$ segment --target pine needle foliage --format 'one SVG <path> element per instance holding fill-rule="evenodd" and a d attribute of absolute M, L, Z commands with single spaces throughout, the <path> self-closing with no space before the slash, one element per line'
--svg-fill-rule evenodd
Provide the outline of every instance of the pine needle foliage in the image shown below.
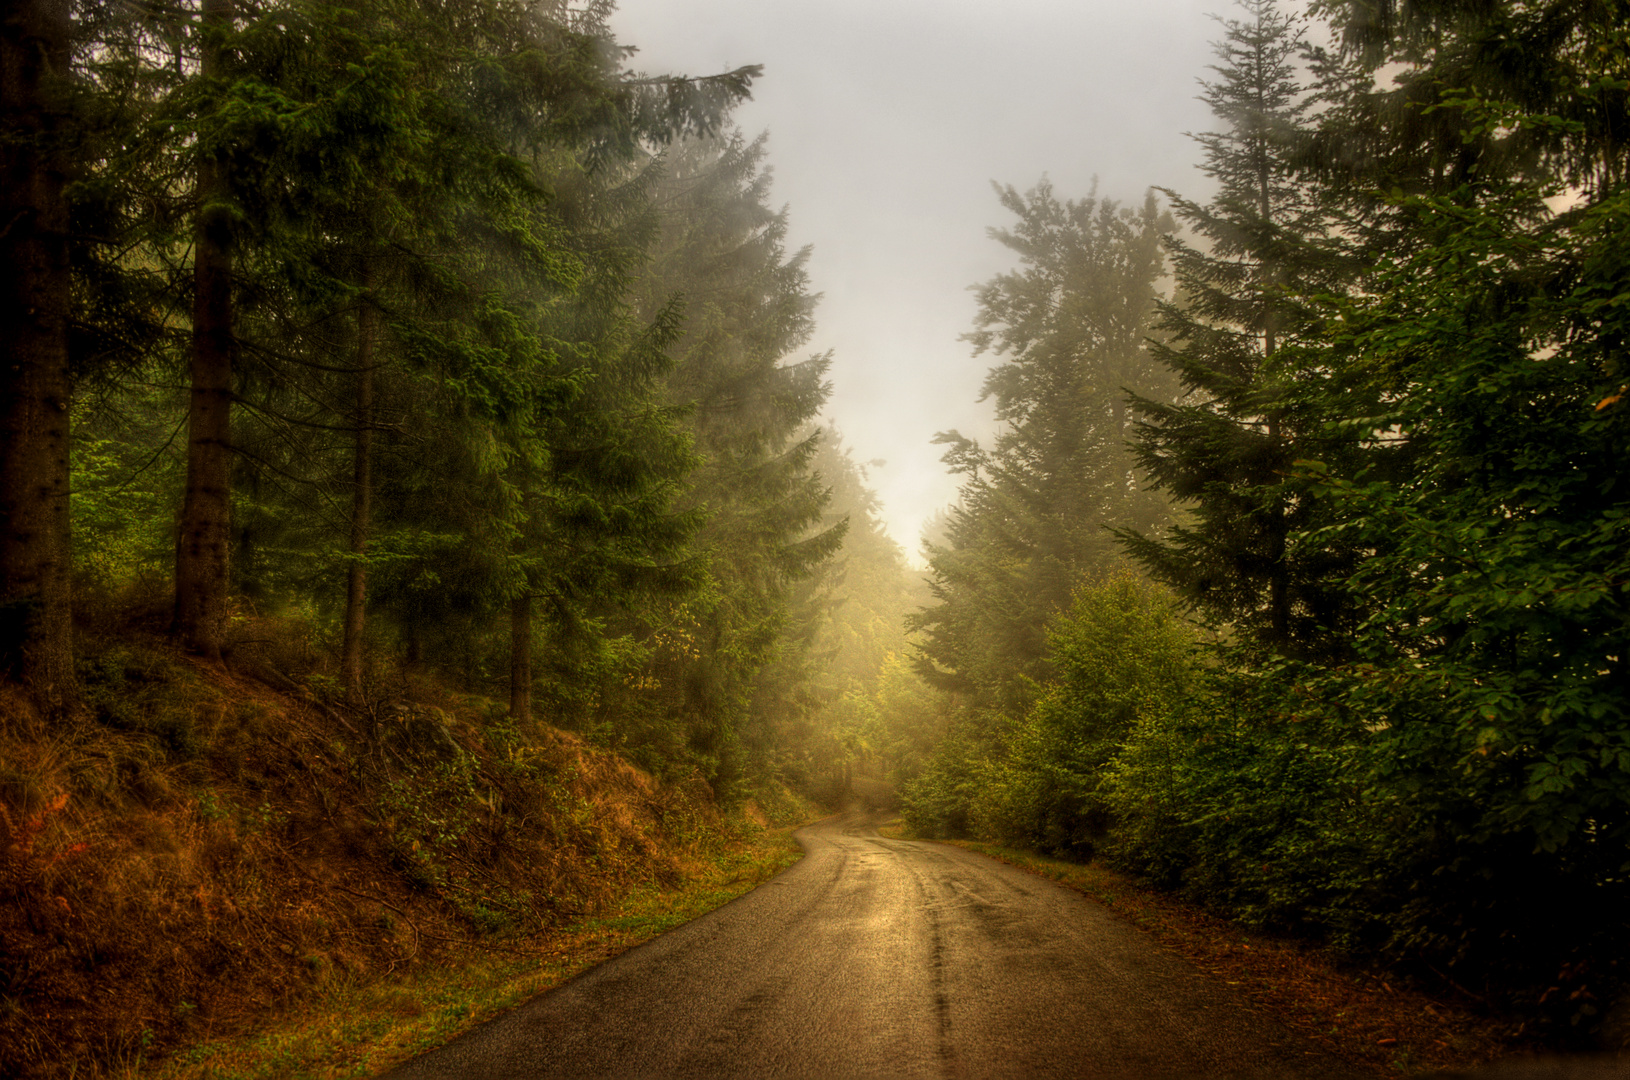
<path fill-rule="evenodd" d="M 921 632 L 921 671 L 940 685 L 995 701 L 1012 694 L 1016 676 L 1039 674 L 1048 620 L 1067 606 L 1075 582 L 1086 572 L 1107 568 L 1116 558 L 1111 528 L 1150 528 L 1166 519 L 1165 499 L 1141 489 L 1126 442 L 1133 423 L 1126 388 L 1162 397 L 1171 379 L 1151 358 L 1146 341 L 1164 262 L 1160 237 L 1173 226 L 1151 194 L 1135 208 L 1097 197 L 1061 201 L 1046 180 L 1027 193 L 998 187 L 1001 205 L 1019 219 L 1013 230 L 992 230 L 991 236 L 1016 254 L 1020 267 L 975 288 L 980 307 L 975 330 L 965 336 L 979 353 L 990 351 L 1002 360 L 986 378 L 982 399 L 993 401 L 1002 429 L 988 449 L 954 431 L 940 434 L 949 467 L 965 478 L 947 528 L 947 543 L 928 548 L 936 604 L 913 621 Z"/>
<path fill-rule="evenodd" d="M 1318 332 L 1304 297 L 1341 288 L 1352 275 L 1352 259 L 1332 234 L 1337 220 L 1294 162 L 1310 133 L 1314 100 L 1298 79 L 1297 62 L 1306 45 L 1299 21 L 1278 12 L 1271 0 L 1245 3 L 1245 18 L 1225 20 L 1212 80 L 1201 85 L 1221 130 L 1194 136 L 1203 151 L 1202 169 L 1218 186 L 1214 199 L 1202 205 L 1167 191 L 1176 216 L 1203 247 L 1175 234 L 1166 241 L 1177 285 L 1173 299 L 1160 301 L 1153 352 L 1179 379 L 1184 393 L 1175 400 L 1138 399 L 1137 457 L 1148 478 L 1190 512 L 1163 537 L 1125 528 L 1118 534 L 1130 553 L 1215 625 L 1229 624 L 1273 652 L 1338 655 L 1353 621 L 1342 592 L 1331 588 L 1354 555 L 1335 546 L 1290 542 L 1319 528 L 1324 511 L 1305 483 L 1291 478 L 1291 463 L 1303 457 L 1331 458 L 1352 452 L 1352 438 L 1331 437 L 1319 412 L 1296 408 L 1290 388 L 1299 374 L 1280 354 L 1285 345 Z"/>

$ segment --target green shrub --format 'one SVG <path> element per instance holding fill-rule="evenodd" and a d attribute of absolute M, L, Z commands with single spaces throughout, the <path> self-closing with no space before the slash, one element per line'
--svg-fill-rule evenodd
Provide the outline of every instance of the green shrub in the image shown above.
<path fill-rule="evenodd" d="M 1075 592 L 1071 608 L 1052 624 L 1049 635 L 1049 654 L 1054 680 L 1040 691 L 1031 709 L 1006 732 L 1007 759 L 992 773 L 974 814 L 975 825 L 985 834 L 1009 844 L 1025 844 L 1068 857 L 1086 858 L 1111 829 L 1115 812 L 1104 791 L 1109 766 L 1144 717 L 1170 712 L 1191 691 L 1198 668 L 1195 660 L 1196 630 L 1183 620 L 1170 593 L 1124 569 L 1084 583 Z"/>
<path fill-rule="evenodd" d="M 1108 768 L 1105 793 L 1118 825 L 1105 850 L 1114 863 L 1185 891 L 1243 921 L 1285 929 L 1314 929 L 1345 945 L 1374 944 L 1381 935 L 1377 889 L 1387 887 L 1387 867 L 1408 855 L 1394 831 L 1398 808 L 1389 793 L 1366 785 L 1368 732 L 1354 730 L 1317 711 L 1291 712 L 1284 706 L 1296 689 L 1280 680 L 1217 667 L 1186 698 L 1142 715 Z"/>

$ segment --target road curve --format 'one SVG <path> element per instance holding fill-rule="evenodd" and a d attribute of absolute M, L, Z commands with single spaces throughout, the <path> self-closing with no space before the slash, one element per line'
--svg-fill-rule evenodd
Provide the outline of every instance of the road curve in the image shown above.
<path fill-rule="evenodd" d="M 389 1074 L 395 1080 L 501 1080 L 549 1077 L 873 1077 L 1314 1078 L 1336 1080 L 1365 1076 L 1259 1013 L 1229 989 L 1078 893 L 951 845 L 883 839 L 859 813 L 814 824 L 796 833 L 807 857 L 772 881 L 714 912 L 632 950 Z"/>

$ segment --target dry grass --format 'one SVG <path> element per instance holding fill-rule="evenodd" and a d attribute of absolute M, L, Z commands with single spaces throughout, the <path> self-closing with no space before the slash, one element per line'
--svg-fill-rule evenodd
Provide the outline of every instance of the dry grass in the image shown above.
<path fill-rule="evenodd" d="M 150 1075 L 165 1080 L 253 1080 L 260 1078 L 369 1076 L 444 1042 L 601 962 L 743 894 L 797 860 L 800 854 L 787 829 L 759 833 L 720 852 L 677 889 L 642 889 L 603 915 L 489 950 L 467 949 L 393 979 L 339 984 L 299 1006 L 262 1022 L 252 1034 L 221 1040 L 208 1040 L 184 1049 L 157 1065 Z"/>
<path fill-rule="evenodd" d="M 0 685 L 0 1075 L 22 1077 L 123 1075 L 184 1048 L 238 1038 L 313 1001 L 333 1001 L 331 1022 L 317 1020 L 242 1075 L 284 1075 L 288 1069 L 264 1061 L 318 1060 L 324 1038 L 373 1042 L 410 986 L 430 1032 L 539 988 L 560 971 L 631 941 L 623 929 L 596 924 L 640 895 L 708 896 L 719 869 L 744 856 L 743 837 L 761 830 L 723 820 L 704 784 L 662 785 L 618 758 L 543 725 L 510 725 L 491 703 L 426 685 L 406 686 L 361 714 L 337 708 L 321 671 L 298 666 L 311 652 L 298 626 L 247 624 L 260 650 L 240 649 L 229 672 L 205 667 L 126 627 L 83 649 L 84 714 L 47 730 L 16 691 Z M 355 1004 L 376 993 L 386 1002 L 383 1015 Z M 463 982 L 497 987 L 461 997 Z"/>

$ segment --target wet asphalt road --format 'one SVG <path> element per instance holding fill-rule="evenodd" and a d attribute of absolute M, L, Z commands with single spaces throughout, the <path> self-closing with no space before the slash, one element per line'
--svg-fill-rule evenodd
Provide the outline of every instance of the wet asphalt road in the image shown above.
<path fill-rule="evenodd" d="M 395 1080 L 573 1077 L 833 1077 L 1356 1078 L 1362 1075 L 1251 1008 L 1243 999 L 1092 902 L 1060 886 L 957 847 L 881 838 L 863 815 L 853 814 L 808 826 L 795 835 L 808 853 L 801 862 L 746 896 L 603 965 L 389 1074 Z"/>

